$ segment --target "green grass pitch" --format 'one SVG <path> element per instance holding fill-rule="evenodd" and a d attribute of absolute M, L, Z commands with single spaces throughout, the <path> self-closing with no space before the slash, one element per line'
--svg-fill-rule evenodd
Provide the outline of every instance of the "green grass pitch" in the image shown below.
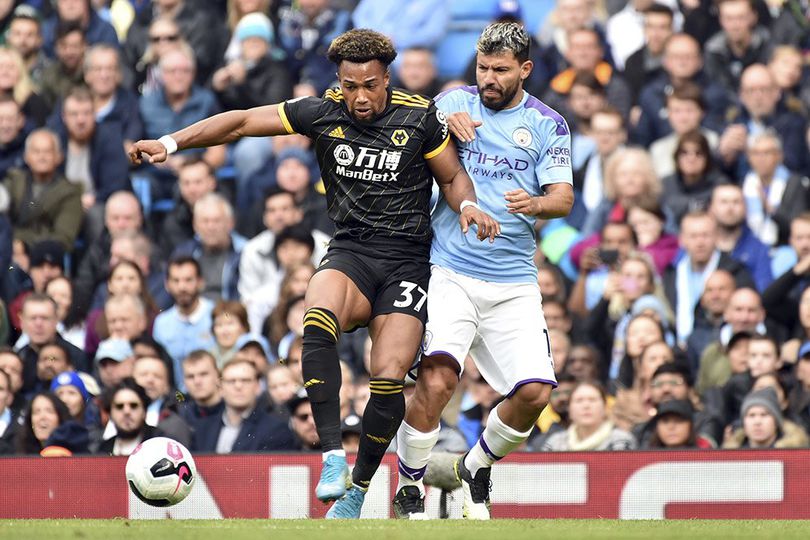
<path fill-rule="evenodd" d="M 359 540 L 363 539 L 388 540 L 436 539 L 441 540 L 564 540 L 573 539 L 661 540 L 676 539 L 701 540 L 724 539 L 789 540 L 810 538 L 810 521 L 741 521 L 698 520 L 642 521 L 591 520 L 495 520 L 488 522 L 468 522 L 456 520 L 419 522 L 387 520 L 371 520 L 328 522 L 321 520 L 298 520 L 140 521 L 117 519 L 113 520 L 0 520 L 0 540 L 96 540 L 159 540 L 274 540 L 278 539 Z"/>

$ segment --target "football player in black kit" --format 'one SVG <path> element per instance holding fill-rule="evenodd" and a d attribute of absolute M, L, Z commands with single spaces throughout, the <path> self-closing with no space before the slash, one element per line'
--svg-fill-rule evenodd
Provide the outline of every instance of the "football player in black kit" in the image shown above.
<path fill-rule="evenodd" d="M 232 142 L 244 136 L 266 136 L 299 133 L 312 138 L 325 187 L 329 214 L 337 229 L 326 256 L 307 287 L 304 326 L 303 373 L 323 451 L 323 467 L 315 495 L 322 501 L 338 500 L 327 513 L 327 518 L 358 518 L 368 486 L 404 416 L 403 378 L 417 355 L 424 330 L 431 236 L 429 199 L 434 176 L 449 205 L 460 214 L 460 226 L 464 232 L 475 225 L 478 240 L 493 239 L 501 232 L 498 223 L 478 208 L 472 182 L 460 162 L 444 116 L 428 98 L 389 87 L 389 66 L 397 55 L 389 39 L 375 31 L 359 29 L 347 32 L 333 40 L 327 55 L 336 65 L 340 88 L 327 91 L 323 98 L 299 98 L 278 104 L 219 114 L 156 140 L 137 141 L 130 150 L 130 159 L 137 164 L 147 157 L 150 163 L 160 162 L 179 149 L 204 147 Z M 363 416 L 361 441 L 351 481 L 341 441 L 339 410 L 340 370 L 336 345 L 341 333 L 368 324 L 372 340 L 370 385 L 372 394 Z"/>

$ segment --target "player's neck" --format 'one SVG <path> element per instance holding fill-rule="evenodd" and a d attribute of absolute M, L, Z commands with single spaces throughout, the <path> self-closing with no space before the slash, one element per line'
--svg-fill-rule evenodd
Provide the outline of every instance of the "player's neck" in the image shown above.
<path fill-rule="evenodd" d="M 523 99 L 524 95 L 524 91 L 522 85 L 521 85 L 515 95 L 512 99 L 509 104 L 508 104 L 503 108 L 508 109 L 514 108 L 519 105 Z"/>

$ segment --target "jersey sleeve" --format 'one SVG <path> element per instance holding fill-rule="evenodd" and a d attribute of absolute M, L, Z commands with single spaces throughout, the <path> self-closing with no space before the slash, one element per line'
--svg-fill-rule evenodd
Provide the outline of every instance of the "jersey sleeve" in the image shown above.
<path fill-rule="evenodd" d="M 314 97 L 302 97 L 278 103 L 278 112 L 282 122 L 288 134 L 298 133 L 306 136 L 310 136 L 312 125 L 315 119 L 321 117 L 320 110 L 324 100 Z"/>
<path fill-rule="evenodd" d="M 427 111 L 427 115 L 425 123 L 425 139 L 422 149 L 423 155 L 425 159 L 430 159 L 440 154 L 447 145 L 450 139 L 448 125 L 446 115 L 437 107 L 435 102 L 431 101 L 430 105 Z"/>
<path fill-rule="evenodd" d="M 537 138 L 538 145 L 537 149 L 539 156 L 535 170 L 536 177 L 540 187 L 556 183 L 567 183 L 572 184 L 571 147 L 571 140 L 570 131 L 567 124 L 563 119 L 558 122 L 550 121 L 542 123 L 539 130 L 541 136 Z"/>

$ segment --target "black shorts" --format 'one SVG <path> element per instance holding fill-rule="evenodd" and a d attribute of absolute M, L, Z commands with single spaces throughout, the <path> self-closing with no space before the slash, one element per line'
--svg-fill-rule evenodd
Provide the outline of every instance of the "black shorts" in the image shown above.
<path fill-rule="evenodd" d="M 381 240 L 361 241 L 346 239 L 333 239 L 317 271 L 328 269 L 336 270 L 346 275 L 359 289 L 371 305 L 371 320 L 376 316 L 391 313 L 403 313 L 416 317 L 424 324 L 427 319 L 427 293 L 430 275 L 429 247 L 418 243 L 391 239 Z"/>

